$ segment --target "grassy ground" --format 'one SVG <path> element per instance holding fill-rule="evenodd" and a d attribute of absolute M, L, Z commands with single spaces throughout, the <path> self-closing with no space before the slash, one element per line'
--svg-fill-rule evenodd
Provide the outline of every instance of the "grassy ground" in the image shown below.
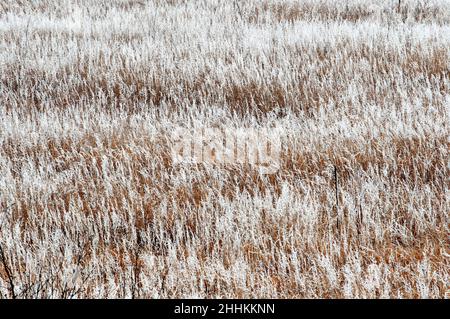
<path fill-rule="evenodd" d="M 192 0 L 32 1 L 2 0 L 0 10 L 0 298 L 22 297 L 81 298 L 115 297 L 158 298 L 169 297 L 378 298 L 442 298 L 449 287 L 449 189 L 450 11 L 449 1 L 372 1 Z M 280 168 L 275 174 L 264 174 L 244 165 L 174 165 L 170 152 L 170 133 L 179 126 L 228 128 L 282 127 Z"/>

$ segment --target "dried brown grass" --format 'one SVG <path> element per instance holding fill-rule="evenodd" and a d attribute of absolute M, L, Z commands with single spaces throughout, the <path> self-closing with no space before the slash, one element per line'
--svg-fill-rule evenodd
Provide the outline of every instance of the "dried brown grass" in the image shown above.
<path fill-rule="evenodd" d="M 333 2 L 243 1 L 238 9 L 231 4 L 184 1 L 125 1 L 112 1 L 104 8 L 82 0 L 73 5 L 82 11 L 92 7 L 87 16 L 98 29 L 89 33 L 52 26 L 22 28 L 0 31 L 0 45 L 5 46 L 0 75 L 0 246 L 8 257 L 0 262 L 0 297 L 46 298 L 132 297 L 137 298 L 172 297 L 373 298 L 442 298 L 448 288 L 448 156 L 449 48 L 447 39 L 437 37 L 433 28 L 444 28 L 448 22 L 439 6 L 419 7 L 408 4 L 379 17 L 365 5 L 341 6 Z M 249 165 L 174 165 L 167 139 L 174 126 L 188 126 L 195 121 L 205 126 L 258 126 L 280 124 L 285 130 L 279 171 L 265 176 Z M 294 43 L 282 39 L 263 49 L 252 48 L 240 37 L 237 44 L 228 44 L 230 33 L 257 28 L 263 31 L 287 24 L 288 31 L 301 21 L 312 25 L 334 23 L 339 26 L 352 23 L 356 29 L 369 20 L 382 30 L 377 35 L 358 28 L 373 38 L 361 39 L 332 31 L 329 37 Z M 55 1 L 30 2 L 6 1 L 0 7 L 0 14 L 50 15 L 55 20 L 72 15 Z M 145 16 L 150 4 L 161 19 L 148 26 L 133 20 L 139 28 L 123 26 L 113 30 L 101 26 L 111 10 Z M 194 28 L 205 11 L 218 18 L 207 24 L 217 27 L 221 34 L 219 51 L 197 44 L 196 33 L 214 43 L 214 37 Z M 423 42 L 414 39 L 421 31 L 405 31 L 403 17 L 410 17 L 411 27 L 421 23 L 430 28 Z M 59 57 L 54 64 L 38 64 L 43 57 Z M 183 38 L 180 22 L 194 26 Z M 7 270 L 12 269 L 15 289 L 11 292 Z M 398 28 L 383 29 L 387 20 Z M 398 40 L 388 42 L 385 33 Z M 161 47 L 148 49 L 156 41 Z"/>

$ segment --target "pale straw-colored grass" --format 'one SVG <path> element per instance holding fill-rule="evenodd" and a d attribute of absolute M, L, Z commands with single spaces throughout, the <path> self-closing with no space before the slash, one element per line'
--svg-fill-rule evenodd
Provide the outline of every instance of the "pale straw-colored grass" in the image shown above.
<path fill-rule="evenodd" d="M 3 0 L 0 5 L 0 266 L 0 297 L 94 298 L 241 297 L 300 298 L 444 298 L 449 281 L 448 119 L 450 102 L 450 13 L 448 1 L 388 1 L 289 1 L 223 0 L 29 1 Z M 280 168 L 273 174 L 262 174 L 250 165 L 175 165 L 171 156 L 170 135 L 178 127 L 231 129 L 281 127 Z"/>

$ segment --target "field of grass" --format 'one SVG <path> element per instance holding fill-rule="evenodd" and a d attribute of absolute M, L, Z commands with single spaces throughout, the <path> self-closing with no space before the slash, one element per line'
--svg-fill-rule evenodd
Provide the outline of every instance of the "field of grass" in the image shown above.
<path fill-rule="evenodd" d="M 449 207 L 450 2 L 446 0 L 344 0 L 236 0 L 1 0 L 0 5 L 0 298 L 443 298 L 450 287 Z M 272 174 L 262 174 L 250 165 L 175 164 L 171 156 L 170 135 L 177 127 L 232 129 L 281 128 L 280 168 Z"/>

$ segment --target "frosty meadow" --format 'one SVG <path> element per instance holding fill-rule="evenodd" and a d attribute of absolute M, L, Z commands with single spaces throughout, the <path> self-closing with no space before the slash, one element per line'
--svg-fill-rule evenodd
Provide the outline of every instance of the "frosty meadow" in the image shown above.
<path fill-rule="evenodd" d="M 449 198 L 450 2 L 446 0 L 239 0 L 1 0 L 0 5 L 0 298 L 444 298 L 449 288 Z M 243 146 L 227 147 L 226 130 Z M 266 139 L 255 138 L 259 132 L 270 133 Z M 280 133 L 270 134 L 275 127 Z"/>

